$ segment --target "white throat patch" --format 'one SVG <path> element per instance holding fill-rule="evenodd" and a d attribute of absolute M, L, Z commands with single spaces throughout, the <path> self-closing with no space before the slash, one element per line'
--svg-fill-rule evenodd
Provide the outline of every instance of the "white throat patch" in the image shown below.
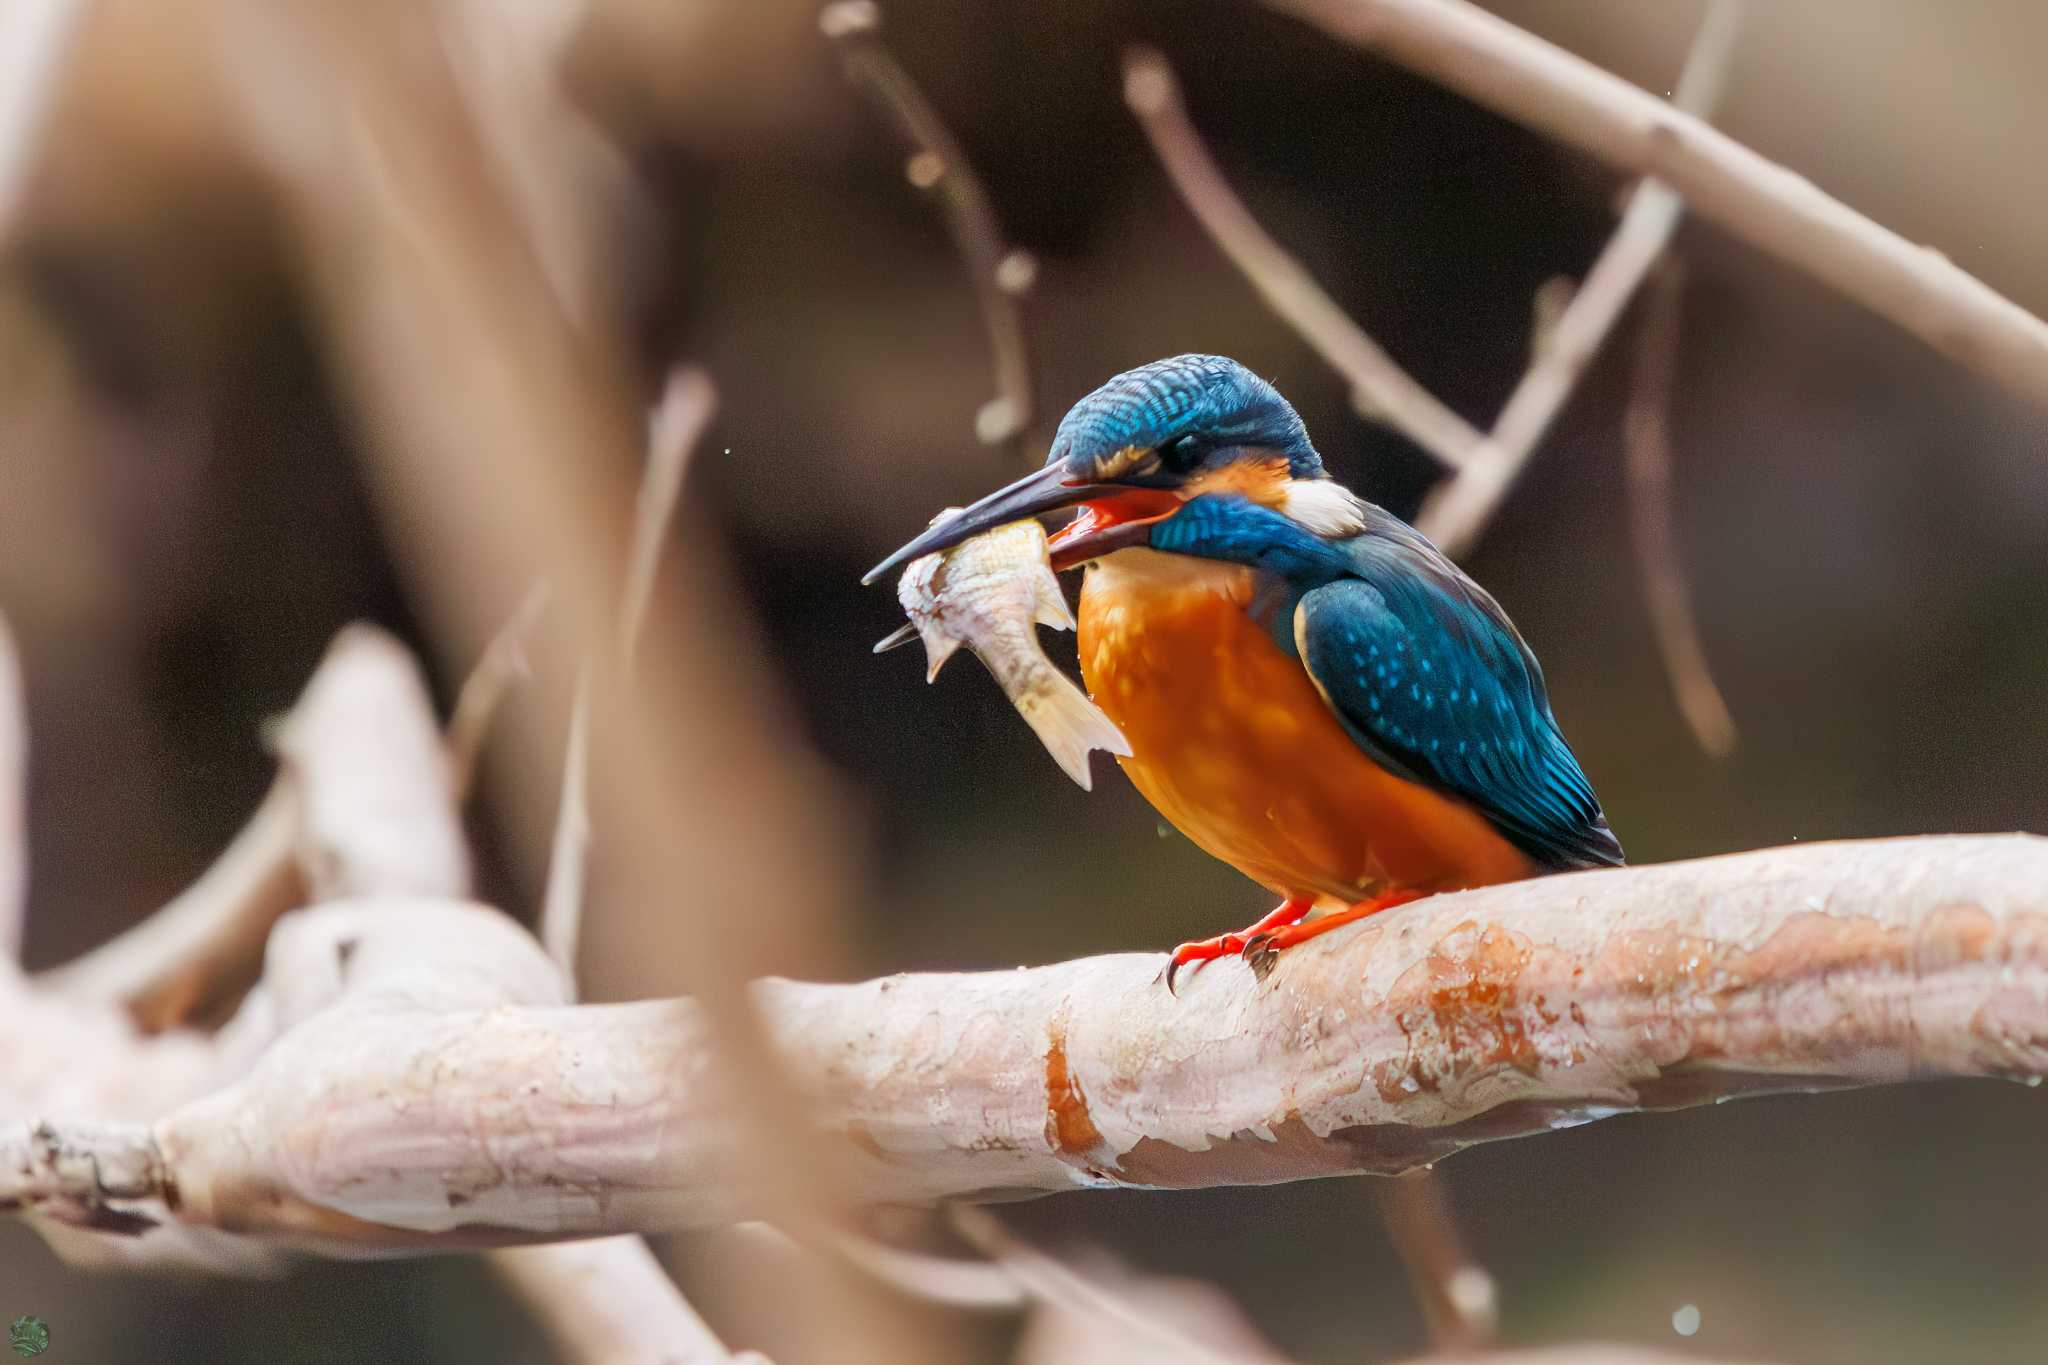
<path fill-rule="evenodd" d="M 1335 480 L 1322 479 L 1292 481 L 1287 487 L 1284 501 L 1279 510 L 1311 532 L 1326 538 L 1342 538 L 1357 534 L 1366 528 L 1362 501 Z"/>

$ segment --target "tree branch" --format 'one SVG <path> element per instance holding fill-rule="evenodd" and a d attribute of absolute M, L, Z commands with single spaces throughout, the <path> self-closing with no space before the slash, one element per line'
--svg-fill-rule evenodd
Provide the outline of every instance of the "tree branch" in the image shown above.
<path fill-rule="evenodd" d="M 1358 47 L 1372 50 L 1509 118 L 1626 170 L 1663 180 L 1699 214 L 1887 317 L 1943 353 L 2040 404 L 2048 404 L 2048 326 L 1929 248 L 1916 246 L 1846 206 L 1806 180 L 1632 84 L 1460 0 L 1265 0 Z"/>
<path fill-rule="evenodd" d="M 1542 1133 L 1630 1110 L 1678 1107 L 1726 1097 L 1947 1076 L 2041 1078 L 2048 1067 L 2048 843 L 2036 837 L 1940 837 L 1802 846 L 1631 870 L 1578 874 L 1433 898 L 1287 953 L 1263 985 L 1234 961 L 1204 969 L 1178 1000 L 1156 988 L 1157 955 L 1127 953 L 1020 971 L 897 976 L 851 986 L 760 982 L 753 998 L 821 1130 L 836 1136 L 866 1200 L 899 1202 L 1109 1187 L 1180 1188 L 1406 1170 L 1478 1142 Z M 357 949 L 323 1027 L 287 1031 L 239 1084 L 162 1118 L 154 1132 L 185 1223 L 335 1251 L 508 1243 L 735 1221 L 759 1212 L 742 1123 L 708 1053 L 704 1019 L 690 1002 L 559 1008 L 559 980 L 527 935 L 473 905 L 402 902 L 407 933 L 382 954 Z M 315 962 L 393 907 L 375 902 L 330 906 L 281 924 L 273 964 Z M 496 970 L 491 980 L 536 982 L 510 996 L 455 999 L 480 955 L 517 952 L 537 965 Z M 405 980 L 441 993 L 432 1011 L 373 983 L 403 960 Z M 35 1204 L 39 1192 L 11 1186 L 0 1168 L 0 1198 Z M 104 1189 L 109 1208 L 134 1197 Z"/>

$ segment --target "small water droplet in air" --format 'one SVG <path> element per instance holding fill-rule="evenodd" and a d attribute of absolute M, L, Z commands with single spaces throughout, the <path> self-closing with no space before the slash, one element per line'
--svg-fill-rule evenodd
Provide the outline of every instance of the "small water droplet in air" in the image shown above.
<path fill-rule="evenodd" d="M 1029 290 L 1035 282 L 1037 269 L 1035 259 L 1028 252 L 1014 248 L 999 261 L 995 274 L 995 281 L 999 289 L 1008 294 L 1019 295 Z"/>
<path fill-rule="evenodd" d="M 1014 403 L 1007 398 L 997 397 L 984 404 L 977 414 L 976 421 L 977 436 L 983 444 L 996 444 L 1007 439 L 1016 432 L 1021 423 L 1021 416 Z"/>
<path fill-rule="evenodd" d="M 1683 1337 L 1691 1337 L 1700 1330 L 1702 1314 L 1697 1305 L 1685 1304 L 1672 1313 L 1671 1321 L 1674 1332 Z"/>
<path fill-rule="evenodd" d="M 1476 1266 L 1460 1266 L 1450 1277 L 1446 1285 L 1447 1294 L 1464 1320 L 1491 1323 L 1498 1317 L 1497 1293 L 1493 1279 L 1486 1271 Z"/>

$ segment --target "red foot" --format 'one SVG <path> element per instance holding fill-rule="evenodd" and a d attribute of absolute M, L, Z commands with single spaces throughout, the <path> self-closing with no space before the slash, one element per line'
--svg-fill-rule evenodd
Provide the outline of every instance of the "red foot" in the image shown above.
<path fill-rule="evenodd" d="M 1271 969 L 1275 956 L 1281 951 L 1348 924 L 1388 909 L 1424 898 L 1429 892 L 1406 889 L 1385 892 L 1341 910 L 1334 911 L 1309 920 L 1301 920 L 1254 935 L 1243 947 L 1242 951 L 1261 980 Z"/>
<path fill-rule="evenodd" d="M 1249 943 L 1259 936 L 1295 925 L 1313 907 L 1313 898 L 1295 898 L 1291 897 L 1248 928 L 1238 932 L 1181 944 L 1172 952 L 1164 974 L 1165 983 L 1170 994 L 1174 993 L 1175 976 L 1180 968 L 1191 963 L 1198 964 L 1228 955 L 1244 953 Z"/>

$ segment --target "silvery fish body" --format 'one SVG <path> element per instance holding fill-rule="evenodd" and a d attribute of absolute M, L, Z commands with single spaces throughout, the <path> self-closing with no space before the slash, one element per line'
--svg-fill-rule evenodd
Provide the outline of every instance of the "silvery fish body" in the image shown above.
<path fill-rule="evenodd" d="M 1045 654 L 1036 631 L 1040 624 L 1070 631 L 1076 626 L 1049 562 L 1046 533 L 1038 520 L 1026 519 L 988 531 L 950 549 L 911 562 L 898 582 L 898 598 L 927 651 L 929 682 L 962 643 L 978 656 L 1060 766 L 1085 790 L 1092 787 L 1088 755 L 1093 748 L 1128 757 L 1132 750 L 1121 732 Z M 903 641 L 892 635 L 878 650 Z"/>

